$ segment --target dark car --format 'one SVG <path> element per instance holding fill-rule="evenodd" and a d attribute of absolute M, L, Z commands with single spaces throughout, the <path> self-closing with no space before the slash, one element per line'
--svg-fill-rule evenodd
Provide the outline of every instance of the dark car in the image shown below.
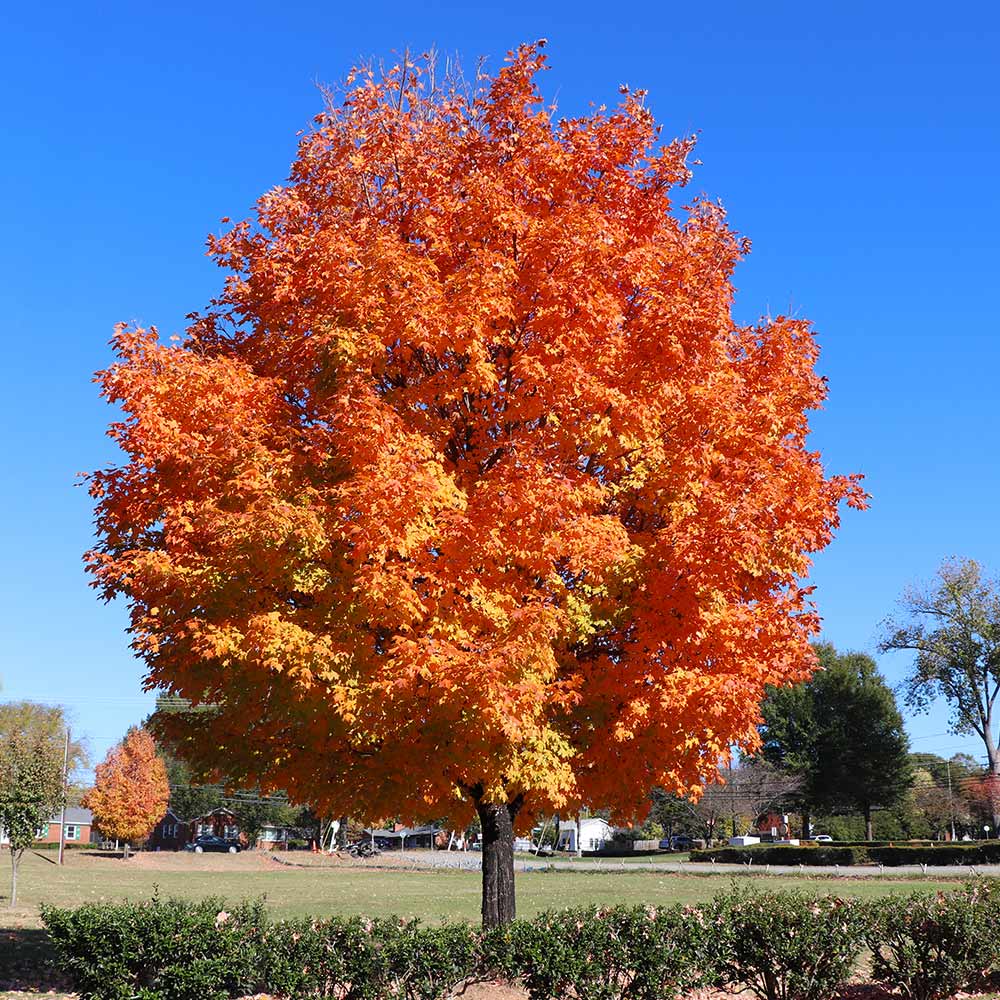
<path fill-rule="evenodd" d="M 213 835 L 202 835 L 186 845 L 185 849 L 197 853 L 211 852 L 234 853 L 240 852 L 242 848 L 238 840 L 232 839 L 227 839 Z"/>
<path fill-rule="evenodd" d="M 669 838 L 665 838 L 660 841 L 659 846 L 661 850 L 669 850 L 682 852 L 691 850 L 695 843 L 690 836 L 681 834 Z"/>

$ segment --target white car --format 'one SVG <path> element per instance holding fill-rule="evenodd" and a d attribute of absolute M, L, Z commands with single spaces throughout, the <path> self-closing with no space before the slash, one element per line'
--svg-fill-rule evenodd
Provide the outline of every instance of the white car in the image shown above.
<path fill-rule="evenodd" d="M 833 841 L 833 839 L 830 835 L 822 834 L 816 834 L 811 838 L 815 841 L 819 843 L 828 843 Z"/>

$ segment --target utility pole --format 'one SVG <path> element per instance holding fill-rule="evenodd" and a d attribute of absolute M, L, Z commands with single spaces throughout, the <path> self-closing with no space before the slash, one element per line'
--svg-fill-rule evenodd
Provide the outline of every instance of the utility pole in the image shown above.
<path fill-rule="evenodd" d="M 955 823 L 954 812 L 954 805 L 952 793 L 952 786 L 950 766 L 950 760 L 946 760 L 949 800 L 951 839 L 953 843 L 956 839 Z"/>
<path fill-rule="evenodd" d="M 64 758 L 62 780 L 62 789 L 59 834 L 58 864 L 62 866 L 64 859 L 65 837 L 65 824 L 66 804 L 68 789 L 68 761 L 70 737 L 70 732 L 68 724 L 65 735 Z"/>

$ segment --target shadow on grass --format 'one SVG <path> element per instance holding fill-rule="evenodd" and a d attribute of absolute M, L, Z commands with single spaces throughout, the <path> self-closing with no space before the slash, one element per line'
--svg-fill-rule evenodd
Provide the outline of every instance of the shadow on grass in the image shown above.
<path fill-rule="evenodd" d="M 0 928 L 0 991 L 7 990 L 56 991 L 69 988 L 67 981 L 55 966 L 52 947 L 46 930 L 39 928 Z"/>

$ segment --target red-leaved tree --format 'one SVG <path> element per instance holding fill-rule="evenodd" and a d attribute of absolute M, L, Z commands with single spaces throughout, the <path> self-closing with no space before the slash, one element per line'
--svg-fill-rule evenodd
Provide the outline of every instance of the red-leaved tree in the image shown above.
<path fill-rule="evenodd" d="M 855 477 L 829 477 L 807 442 L 807 415 L 826 395 L 808 322 L 781 317 L 743 328 L 733 321 L 731 273 L 749 245 L 728 228 L 719 205 L 696 198 L 682 211 L 673 192 L 688 180 L 691 138 L 664 144 L 642 93 L 626 90 L 617 108 L 560 120 L 542 101 L 534 80 L 544 61 L 538 46 L 522 46 L 493 79 L 438 80 L 429 61 L 355 72 L 302 140 L 289 182 L 261 197 L 255 218 L 210 241 L 211 253 L 228 274 L 223 292 L 172 347 L 151 331 L 122 327 L 114 336 L 118 361 L 98 377 L 105 396 L 125 412 L 111 430 L 125 461 L 91 476 L 100 540 L 87 562 L 104 597 L 126 596 L 135 647 L 148 666 L 148 683 L 194 701 L 202 710 L 162 721 L 183 756 L 234 781 L 280 789 L 328 814 L 465 819 L 474 808 L 483 824 L 483 921 L 498 923 L 514 916 L 512 828 L 587 803 L 631 816 L 654 784 L 686 793 L 702 784 L 734 743 L 752 748 L 764 685 L 795 682 L 811 672 L 818 617 L 800 580 L 837 525 L 839 503 L 865 504 Z"/>

